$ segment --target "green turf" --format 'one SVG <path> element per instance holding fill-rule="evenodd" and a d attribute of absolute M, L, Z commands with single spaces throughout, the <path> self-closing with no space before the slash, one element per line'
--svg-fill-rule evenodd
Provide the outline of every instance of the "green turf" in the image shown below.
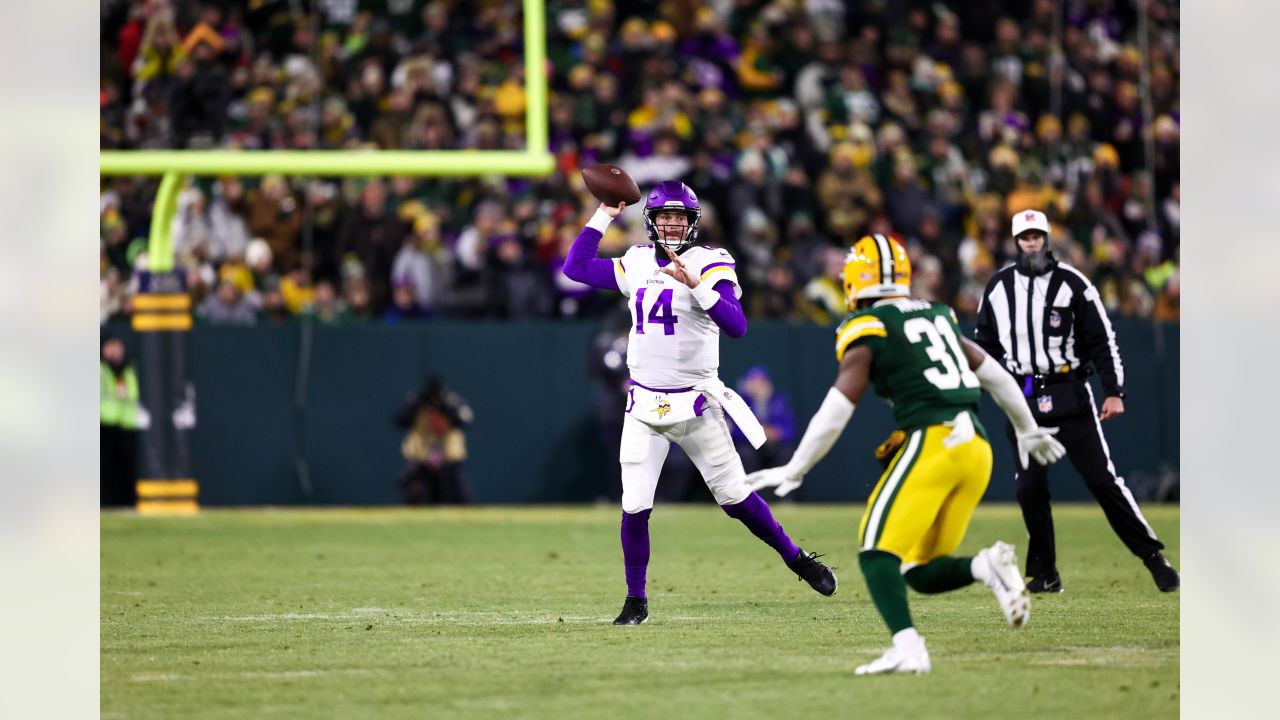
<path fill-rule="evenodd" d="M 1178 709 L 1179 596 L 1158 594 L 1146 571 L 1113 536 L 1097 507 L 1056 507 L 1064 595 L 1034 597 L 1030 624 L 1020 632 L 1006 626 L 993 597 L 979 585 L 941 596 L 910 595 L 917 626 L 929 642 L 932 675 L 854 678 L 853 667 L 876 657 L 888 644 L 887 632 L 870 604 L 854 553 L 858 507 L 781 505 L 776 515 L 803 547 L 826 553 L 842 579 L 837 596 L 824 599 L 796 580 L 773 553 L 712 505 L 658 507 L 653 514 L 649 624 L 619 629 L 610 624 L 624 597 L 616 508 L 206 511 L 194 519 L 102 515 L 101 651 L 103 718 L 405 717 L 687 718 L 692 717 L 835 718 L 1176 717 Z M 1023 549 L 1025 534 L 1015 507 L 984 505 L 974 519 L 962 553 L 1003 537 Z M 1178 508 L 1150 507 L 1145 511 L 1177 564 Z"/>

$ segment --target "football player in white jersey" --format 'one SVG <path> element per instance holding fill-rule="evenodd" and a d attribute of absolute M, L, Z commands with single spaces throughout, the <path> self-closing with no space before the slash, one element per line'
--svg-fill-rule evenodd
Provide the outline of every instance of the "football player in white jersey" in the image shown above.
<path fill-rule="evenodd" d="M 741 338 L 747 328 L 733 259 L 726 250 L 695 245 L 701 212 L 695 193 L 680 181 L 664 181 L 649 193 L 642 215 L 651 244 L 632 246 L 621 259 L 598 259 L 599 242 L 609 224 L 626 206 L 600 206 L 576 239 L 562 270 L 568 278 L 603 289 L 618 290 L 628 297 L 632 320 L 627 352 L 630 379 L 619 459 L 623 486 L 621 536 L 628 596 L 615 625 L 641 625 L 648 617 L 645 582 L 650 553 L 648 524 L 660 471 L 672 441 L 679 444 L 691 458 L 720 506 L 778 553 L 789 568 L 821 594 L 831 596 L 838 586 L 835 574 L 812 554 L 801 551 L 776 521 L 764 499 L 747 487 L 742 463 L 734 447 L 725 418 L 726 411 L 756 447 L 763 443 L 764 431 L 744 401 L 717 378 L 720 332 Z"/>

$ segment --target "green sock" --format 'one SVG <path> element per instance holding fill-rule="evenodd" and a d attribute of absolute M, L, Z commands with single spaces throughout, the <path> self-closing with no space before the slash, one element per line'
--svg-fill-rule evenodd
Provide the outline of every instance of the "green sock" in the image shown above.
<path fill-rule="evenodd" d="M 924 565 L 917 566 L 904 573 L 905 582 L 916 591 L 929 594 L 945 592 L 967 586 L 975 581 L 971 568 L 971 557 L 962 557 L 944 556 L 935 559 Z"/>
<path fill-rule="evenodd" d="M 860 553 L 859 560 L 873 601 L 892 634 L 913 626 L 906 596 L 906 585 L 900 571 L 900 559 L 895 555 L 881 550 L 871 550 Z"/>

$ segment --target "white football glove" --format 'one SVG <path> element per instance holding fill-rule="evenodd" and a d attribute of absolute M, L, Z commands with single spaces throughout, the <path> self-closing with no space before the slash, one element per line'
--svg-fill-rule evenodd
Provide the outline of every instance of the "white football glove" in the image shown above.
<path fill-rule="evenodd" d="M 1042 465 L 1047 466 L 1061 459 L 1066 453 L 1064 446 L 1052 436 L 1058 432 L 1058 428 L 1038 427 L 1031 431 L 1016 434 L 1019 459 L 1022 468 L 1028 468 L 1029 456 Z"/>
<path fill-rule="evenodd" d="M 784 497 L 801 486 L 804 476 L 796 474 L 786 466 L 758 470 L 746 476 L 746 481 L 750 490 L 755 492 L 765 488 L 774 488 L 774 492 L 777 497 Z"/>

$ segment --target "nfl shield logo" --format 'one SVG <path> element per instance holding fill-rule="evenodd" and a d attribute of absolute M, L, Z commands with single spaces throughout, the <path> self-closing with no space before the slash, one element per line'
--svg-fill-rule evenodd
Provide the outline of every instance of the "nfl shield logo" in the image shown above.
<path fill-rule="evenodd" d="M 1048 396 L 1042 396 L 1038 398 L 1038 408 L 1040 412 L 1046 414 L 1052 411 L 1053 405 L 1052 397 Z"/>
<path fill-rule="evenodd" d="M 1049 317 L 1049 324 L 1051 328 L 1056 328 L 1060 327 L 1062 320 L 1061 316 L 1057 310 L 1051 310 Z"/>

